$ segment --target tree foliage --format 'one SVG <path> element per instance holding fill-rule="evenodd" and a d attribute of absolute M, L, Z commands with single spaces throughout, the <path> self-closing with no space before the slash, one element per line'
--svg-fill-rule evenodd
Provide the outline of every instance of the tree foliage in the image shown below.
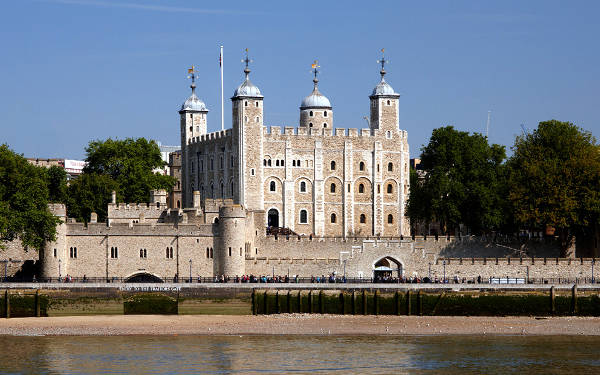
<path fill-rule="evenodd" d="M 67 193 L 67 175 L 65 169 L 61 167 L 57 166 L 51 166 L 47 171 L 47 175 L 49 195 L 49 201 L 56 203 L 66 203 Z"/>
<path fill-rule="evenodd" d="M 513 147 L 513 155 L 508 162 L 510 173 L 509 182 L 510 190 L 509 197 L 516 220 L 522 225 L 530 227 L 539 227 L 551 226 L 556 228 L 565 242 L 569 242 L 568 236 L 592 224 L 598 223 L 600 215 L 600 148 L 592 134 L 571 123 L 552 120 L 539 123 L 538 128 L 532 132 L 518 136 Z"/>
<path fill-rule="evenodd" d="M 20 239 L 25 247 L 30 247 L 40 250 L 44 245 L 45 241 L 54 240 L 56 235 L 56 225 L 61 221 L 48 210 L 48 183 L 46 169 L 32 165 L 23 157 L 15 153 L 6 145 L 1 145 L 0 150 L 0 240 L 5 241 Z"/>
<path fill-rule="evenodd" d="M 176 181 L 173 177 L 161 175 L 152 171 L 157 168 L 163 167 L 165 163 L 161 158 L 160 149 L 154 141 L 149 141 L 144 138 L 129 138 L 122 140 L 108 139 L 104 141 L 91 141 L 86 149 L 87 156 L 86 160 L 87 164 L 83 173 L 91 173 L 108 176 L 117 183 L 118 200 L 130 203 L 148 202 L 150 191 L 156 189 L 163 189 L 171 191 Z"/>
<path fill-rule="evenodd" d="M 414 221 L 439 221 L 444 231 L 456 228 L 461 224 L 465 224 L 475 233 L 498 229 L 504 222 L 505 211 L 502 194 L 503 190 L 503 167 L 502 163 L 506 156 L 504 146 L 494 144 L 489 145 L 486 138 L 480 134 L 457 131 L 451 126 L 434 129 L 428 144 L 422 149 L 421 164 L 424 173 L 421 178 L 413 172 L 411 176 L 411 191 L 407 206 L 407 215 Z"/>
<path fill-rule="evenodd" d="M 69 217 L 75 218 L 79 221 L 88 222 L 91 212 L 96 212 L 98 216 L 98 221 L 104 221 L 107 216 L 107 206 L 111 199 L 112 191 L 118 189 L 117 183 L 108 175 L 93 173 L 83 173 L 76 179 L 71 182 L 68 189 L 67 210 Z"/>

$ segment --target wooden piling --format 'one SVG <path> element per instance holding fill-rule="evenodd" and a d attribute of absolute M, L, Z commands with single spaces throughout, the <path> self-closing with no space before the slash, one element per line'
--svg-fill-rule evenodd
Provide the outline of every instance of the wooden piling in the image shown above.
<path fill-rule="evenodd" d="M 320 290 L 319 293 L 318 297 L 319 313 L 322 314 L 324 313 L 323 293 L 323 290 Z"/>
<path fill-rule="evenodd" d="M 37 289 L 35 295 L 34 299 L 35 317 L 39 317 L 41 316 L 40 297 L 39 289 Z"/>
<path fill-rule="evenodd" d="M 352 306 L 352 314 L 355 315 L 356 313 L 356 293 L 353 289 L 352 294 L 351 300 Z"/>
<path fill-rule="evenodd" d="M 556 312 L 555 299 L 555 288 L 553 285 L 550 289 L 550 310 L 552 314 L 555 314 Z"/>
<path fill-rule="evenodd" d="M 411 315 L 411 295 L 410 290 L 407 290 L 406 295 L 406 314 L 407 316 Z"/>
<path fill-rule="evenodd" d="M 286 312 L 288 313 L 291 313 L 291 292 L 289 289 L 287 292 L 286 308 Z"/>
<path fill-rule="evenodd" d="M 298 313 L 302 313 L 302 299 L 301 290 L 299 290 L 298 293 L 297 299 Z"/>
<path fill-rule="evenodd" d="M 263 300 L 264 305 L 264 309 L 263 313 L 266 315 L 268 315 L 268 297 L 267 290 L 265 290 L 264 295 L 264 302 Z"/>
<path fill-rule="evenodd" d="M 577 306 L 577 284 L 575 284 L 572 289 L 571 309 L 571 313 L 574 315 L 576 315 L 578 311 Z"/>
<path fill-rule="evenodd" d="M 279 291 L 277 289 L 275 297 L 276 307 L 276 313 L 279 314 L 281 313 L 281 307 L 279 295 Z"/>
<path fill-rule="evenodd" d="M 309 309 L 309 313 L 313 314 L 313 295 L 312 291 L 313 290 L 309 291 L 308 297 Z"/>
<path fill-rule="evenodd" d="M 5 318 L 10 318 L 10 295 L 8 290 L 6 290 L 5 293 Z"/>
<path fill-rule="evenodd" d="M 367 290 L 363 289 L 362 294 L 362 313 L 363 315 L 367 315 L 367 296 L 366 291 Z"/>
<path fill-rule="evenodd" d="M 377 288 L 374 293 L 374 314 L 377 315 L 379 314 L 379 292 Z"/>
<path fill-rule="evenodd" d="M 396 291 L 394 296 L 395 306 L 395 313 L 396 315 L 400 315 L 400 298 L 399 293 L 400 292 Z"/>
<path fill-rule="evenodd" d="M 343 315 L 345 315 L 345 298 L 343 290 L 341 293 L 340 291 L 340 297 L 339 295 L 340 301 L 340 313 Z"/>
<path fill-rule="evenodd" d="M 420 289 L 417 293 L 417 313 L 420 317 L 421 316 L 423 315 L 423 310 L 422 295 Z"/>
<path fill-rule="evenodd" d="M 253 315 L 257 315 L 256 297 L 256 294 L 254 288 L 252 291 L 251 297 L 252 309 L 252 313 Z"/>

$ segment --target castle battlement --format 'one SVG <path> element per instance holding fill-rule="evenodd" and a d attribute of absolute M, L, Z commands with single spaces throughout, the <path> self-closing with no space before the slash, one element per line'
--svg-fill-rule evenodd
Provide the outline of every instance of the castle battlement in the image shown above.
<path fill-rule="evenodd" d="M 385 136 L 385 132 L 379 129 L 373 129 L 363 128 L 359 129 L 355 128 L 318 128 L 294 127 L 284 126 L 282 134 L 282 127 L 278 126 L 263 126 L 263 136 L 268 139 L 269 137 L 285 135 L 286 136 L 301 136 L 324 137 L 335 137 L 356 138 L 360 137 L 365 138 L 375 138 Z M 401 139 L 407 139 L 407 131 L 403 130 L 398 130 Z"/>
<path fill-rule="evenodd" d="M 188 140 L 188 144 L 190 145 L 200 143 L 217 140 L 224 139 L 231 136 L 232 130 L 230 129 L 225 129 L 227 130 L 222 130 L 215 132 L 205 134 L 195 137 L 193 137 Z"/>
<path fill-rule="evenodd" d="M 112 203 L 108 203 L 109 213 L 111 209 L 112 210 L 133 211 L 164 211 L 166 208 L 166 204 L 162 203 L 158 205 L 149 203 L 138 203 L 134 204 L 124 203 L 118 203 L 116 204 Z M 110 218 L 110 212 L 109 215 Z"/>

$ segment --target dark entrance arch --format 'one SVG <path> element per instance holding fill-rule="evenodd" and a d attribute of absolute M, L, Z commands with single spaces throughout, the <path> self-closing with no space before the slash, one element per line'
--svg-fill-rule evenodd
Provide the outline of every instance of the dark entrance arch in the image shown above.
<path fill-rule="evenodd" d="M 390 257 L 385 257 L 377 261 L 374 265 L 374 280 L 387 281 L 393 278 L 402 278 L 402 264 L 394 258 Z"/>
<path fill-rule="evenodd" d="M 133 275 L 126 279 L 125 278 L 125 282 L 134 283 L 163 283 L 163 280 L 156 276 L 148 273 L 138 273 Z"/>
<path fill-rule="evenodd" d="M 277 209 L 276 209 L 273 208 L 268 211 L 268 227 L 279 227 L 279 213 Z"/>

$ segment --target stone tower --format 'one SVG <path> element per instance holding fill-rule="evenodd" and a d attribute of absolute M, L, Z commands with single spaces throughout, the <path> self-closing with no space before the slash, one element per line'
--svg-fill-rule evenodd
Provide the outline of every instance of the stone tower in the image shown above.
<path fill-rule="evenodd" d="M 318 67 L 316 60 L 313 66 L 314 80 L 313 78 L 314 87 L 312 93 L 302 100 L 300 108 L 300 121 L 299 126 L 302 127 L 323 129 L 326 128 L 333 128 L 333 112 L 330 102 L 327 97 L 322 94 L 318 89 Z"/>
<path fill-rule="evenodd" d="M 236 275 L 240 276 L 245 274 L 245 237 L 246 213 L 244 209 L 241 205 L 228 205 L 220 207 L 219 212 L 219 237 L 213 264 L 213 269 L 214 275 L 223 275 L 232 277 Z"/>
<path fill-rule="evenodd" d="M 41 278 L 55 278 L 64 277 L 68 272 L 68 268 L 69 254 L 67 249 L 66 224 L 67 215 L 66 214 L 66 208 L 64 204 L 50 204 L 49 207 L 50 211 L 62 221 L 57 226 L 56 240 L 45 244 L 44 248 L 40 255 L 41 265 L 42 263 L 41 274 Z"/>
<path fill-rule="evenodd" d="M 232 131 L 234 152 L 237 157 L 236 168 L 238 175 L 236 179 L 238 184 L 234 190 L 234 202 L 241 204 L 248 210 L 264 210 L 263 173 L 263 97 L 258 89 L 249 79 L 250 70 L 247 64 L 251 63 L 246 53 L 245 64 L 245 80 L 235 91 L 232 99 Z"/>
<path fill-rule="evenodd" d="M 181 167 L 184 172 L 181 174 L 182 180 L 182 207 L 189 207 L 192 202 L 192 192 L 199 187 L 194 185 L 196 173 L 194 169 L 198 167 L 193 164 L 193 155 L 188 155 L 188 145 L 193 138 L 198 137 L 207 133 L 207 116 L 208 110 L 204 102 L 197 97 L 195 93 L 196 84 L 195 86 L 196 73 L 193 66 L 188 70 L 192 81 L 190 86 L 192 90 L 190 97 L 183 103 L 179 112 L 180 116 L 181 152 L 182 152 Z"/>
<path fill-rule="evenodd" d="M 391 138 L 399 129 L 399 99 L 400 95 L 396 93 L 392 87 L 385 81 L 384 76 L 386 72 L 384 68 L 387 61 L 383 55 L 380 61 L 381 65 L 381 80 L 373 90 L 370 96 L 370 127 L 372 131 L 378 129 L 386 134 L 386 137 Z"/>

